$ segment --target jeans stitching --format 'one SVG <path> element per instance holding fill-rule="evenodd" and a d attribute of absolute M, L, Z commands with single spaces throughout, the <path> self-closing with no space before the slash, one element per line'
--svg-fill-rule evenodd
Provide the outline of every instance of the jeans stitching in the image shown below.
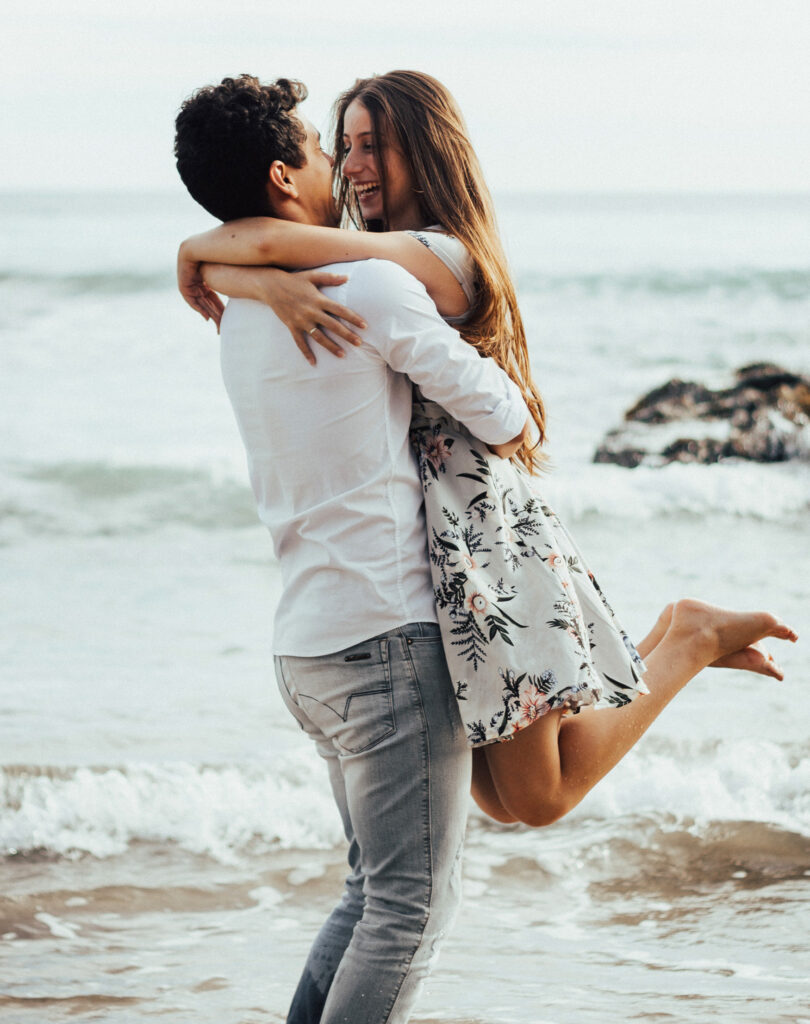
<path fill-rule="evenodd" d="M 283 657 L 280 656 L 275 660 L 278 667 L 278 673 L 291 702 L 295 704 L 295 701 L 286 680 L 286 676 L 284 670 Z"/>
<path fill-rule="evenodd" d="M 330 741 L 338 751 L 339 755 L 348 755 L 364 753 L 372 749 L 395 734 L 397 730 L 395 711 L 393 704 L 393 696 L 390 687 L 386 690 L 363 691 L 351 694 L 347 699 L 346 707 L 349 706 L 353 697 L 372 696 L 386 693 L 388 714 L 390 718 L 390 725 L 384 733 L 363 746 L 350 748 L 342 743 L 336 735 Z M 307 694 L 302 693 L 299 697 L 313 701 L 322 707 L 326 707 L 345 723 L 348 721 L 348 714 L 345 718 L 329 704 Z M 305 706 L 301 705 L 301 710 L 312 720 L 311 716 Z"/>

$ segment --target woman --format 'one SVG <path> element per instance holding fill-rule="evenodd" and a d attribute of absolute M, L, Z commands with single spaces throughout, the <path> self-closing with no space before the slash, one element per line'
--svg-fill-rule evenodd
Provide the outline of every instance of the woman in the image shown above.
<path fill-rule="evenodd" d="M 242 265 L 304 268 L 373 257 L 395 260 L 422 281 L 442 314 L 483 354 L 494 357 L 518 384 L 530 410 L 536 437 L 510 462 L 494 457 L 436 405 L 416 396 L 412 432 L 422 475 L 438 614 L 461 713 L 474 754 L 473 796 L 494 819 L 543 826 L 566 814 L 619 761 L 684 684 L 707 665 L 743 668 L 781 679 L 781 671 L 757 644 L 765 635 L 795 641 L 795 633 L 771 615 L 734 613 L 687 599 L 667 607 L 637 649 L 629 642 L 563 525 L 539 495 L 536 474 L 545 433 L 543 404 L 531 380 L 524 329 L 498 237 L 491 201 L 455 101 L 437 80 L 421 73 L 400 71 L 357 82 L 336 104 L 335 167 L 340 204 L 367 231 L 345 231 L 261 218 L 229 224 L 183 243 L 179 263 L 180 289 L 195 309 L 218 320 L 222 305 L 212 290 L 266 301 L 273 307 L 311 360 L 307 336 L 342 354 L 323 328 L 353 344 L 360 340 L 341 320 L 362 328 L 360 317 L 322 296 L 314 286 L 335 283 L 343 278 L 316 272 L 303 281 L 271 269 L 245 269 Z M 612 713 L 596 714 L 594 707 L 612 706 Z"/>

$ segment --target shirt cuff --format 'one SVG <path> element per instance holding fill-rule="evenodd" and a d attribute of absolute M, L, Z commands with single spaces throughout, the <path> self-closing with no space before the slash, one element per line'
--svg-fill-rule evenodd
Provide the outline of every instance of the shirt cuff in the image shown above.
<path fill-rule="evenodd" d="M 514 393 L 498 402 L 491 412 L 483 417 L 475 419 L 474 435 L 487 444 L 504 444 L 516 438 L 522 431 L 526 421 L 529 417 L 529 410 L 517 388 L 513 385 Z"/>

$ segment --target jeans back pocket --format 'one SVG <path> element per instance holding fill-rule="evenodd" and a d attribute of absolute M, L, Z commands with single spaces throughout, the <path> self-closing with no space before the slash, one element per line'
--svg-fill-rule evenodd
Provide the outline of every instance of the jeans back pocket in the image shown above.
<path fill-rule="evenodd" d="M 294 686 L 295 700 L 319 732 L 332 741 L 339 751 L 354 754 L 366 751 L 395 733 L 396 727 L 388 659 L 382 654 L 384 641 L 374 640 L 337 654 L 314 658 L 283 658 L 284 674 Z"/>

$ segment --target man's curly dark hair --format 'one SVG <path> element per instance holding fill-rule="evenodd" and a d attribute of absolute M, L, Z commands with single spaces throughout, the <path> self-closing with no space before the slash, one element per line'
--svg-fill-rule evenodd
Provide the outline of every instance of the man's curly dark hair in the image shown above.
<path fill-rule="evenodd" d="M 307 134 L 293 110 L 307 97 L 307 89 L 301 82 L 281 78 L 272 84 L 262 85 L 256 77 L 244 74 L 236 78 L 224 78 L 220 85 L 202 87 L 183 103 L 176 119 L 175 153 L 178 172 L 193 198 L 213 215 L 223 221 L 270 213 L 266 192 L 268 169 L 276 159 L 298 168 L 307 162 L 302 148 Z"/>

